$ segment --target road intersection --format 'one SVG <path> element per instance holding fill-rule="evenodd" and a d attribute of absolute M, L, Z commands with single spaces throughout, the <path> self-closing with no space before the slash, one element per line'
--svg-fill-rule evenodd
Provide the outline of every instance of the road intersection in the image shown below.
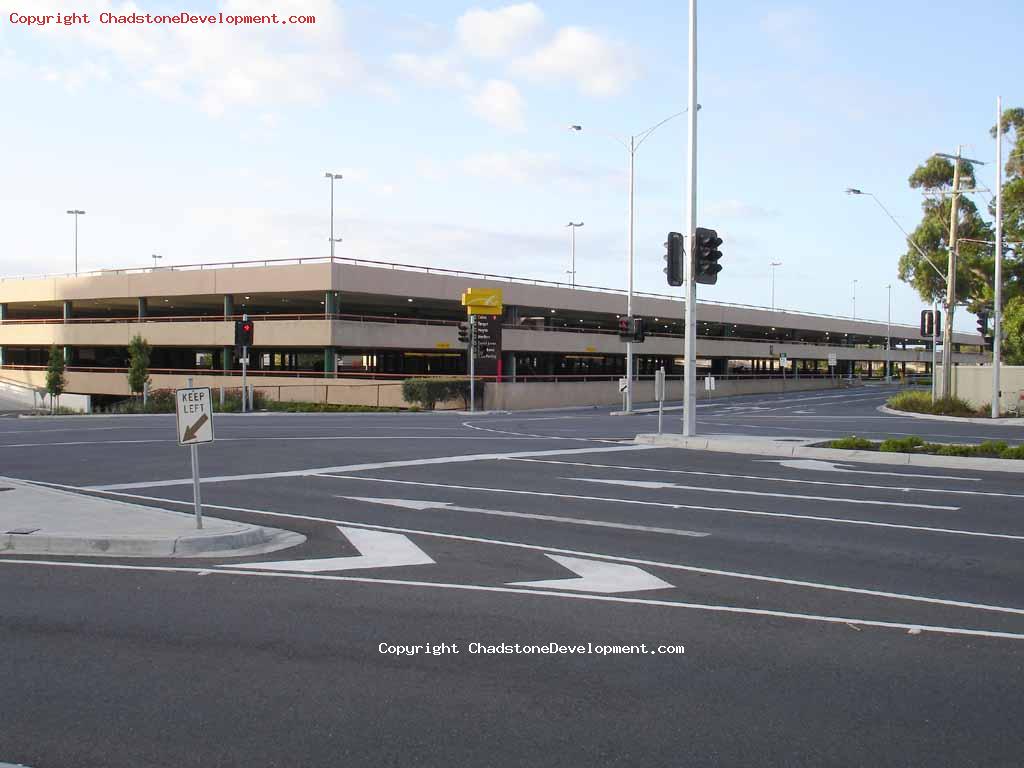
<path fill-rule="evenodd" d="M 0 557 L 4 689 L 0 758 L 33 765 L 410 765 L 1017 764 L 1024 740 L 1018 727 L 1024 650 L 1023 483 L 1015 474 L 672 450 L 632 444 L 634 434 L 651 431 L 656 415 L 614 416 L 593 410 L 519 414 L 233 415 L 217 423 L 218 441 L 203 450 L 203 504 L 216 517 L 297 531 L 307 540 L 291 549 L 241 558 Z M 185 513 L 192 503 L 186 452 L 177 446 L 172 417 L 0 420 L 0 463 L 8 476 Z M 701 433 L 782 437 L 917 434 L 936 440 L 1020 439 L 1012 428 L 915 420 L 878 413 L 888 389 L 743 397 L 700 404 Z M 643 653 L 470 654 L 471 643 L 645 648 Z M 380 646 L 458 646 L 459 654 L 396 656 Z M 658 653 L 661 647 L 685 646 L 685 653 Z"/>

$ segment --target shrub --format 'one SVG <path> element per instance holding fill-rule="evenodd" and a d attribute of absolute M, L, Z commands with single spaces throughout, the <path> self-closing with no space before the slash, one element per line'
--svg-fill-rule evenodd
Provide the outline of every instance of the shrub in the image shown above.
<path fill-rule="evenodd" d="M 877 450 L 877 444 L 869 440 L 855 436 L 850 436 L 844 438 L 833 440 L 828 444 L 830 448 L 853 450 Z"/>
<path fill-rule="evenodd" d="M 411 404 L 418 404 L 428 410 L 433 410 L 438 402 L 445 402 L 453 400 L 462 400 L 464 407 L 468 406 L 469 394 L 469 380 L 464 378 L 411 378 L 403 381 L 402 392 L 404 399 Z M 483 382 L 477 381 L 475 389 L 477 398 L 482 398 L 483 388 Z"/>
<path fill-rule="evenodd" d="M 1006 442 L 1002 441 L 986 441 L 977 446 L 976 451 L 977 455 L 993 457 L 999 457 L 1004 451 L 1008 450 L 1008 446 Z"/>
<path fill-rule="evenodd" d="M 268 401 L 265 406 L 268 411 L 299 413 L 334 412 L 396 412 L 402 410 L 398 408 L 360 405 L 334 404 L 303 402 Z"/>
<path fill-rule="evenodd" d="M 979 411 L 962 399 L 955 397 L 940 398 L 933 403 L 929 392 L 918 390 L 911 390 L 898 393 L 887 401 L 888 407 L 897 410 L 917 413 L 969 417 L 978 415 Z"/>
<path fill-rule="evenodd" d="M 879 450 L 883 452 L 889 452 L 912 453 L 918 448 L 924 445 L 924 440 L 916 436 L 910 436 L 902 438 L 891 438 L 887 439 L 880 444 Z"/>
<path fill-rule="evenodd" d="M 1000 453 L 1000 458 L 1009 459 L 1024 460 L 1024 445 L 1008 448 L 1007 448 Z"/>

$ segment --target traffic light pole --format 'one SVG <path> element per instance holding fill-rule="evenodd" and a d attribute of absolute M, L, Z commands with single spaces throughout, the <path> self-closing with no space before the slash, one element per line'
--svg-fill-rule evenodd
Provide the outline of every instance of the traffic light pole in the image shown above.
<path fill-rule="evenodd" d="M 241 412 L 245 413 L 247 409 L 248 392 L 247 383 L 248 346 L 242 347 L 242 356 L 241 360 L 242 366 L 242 383 Z M 243 322 L 248 320 L 247 314 L 243 314 Z"/>
<path fill-rule="evenodd" d="M 946 315 L 944 319 L 943 340 L 942 389 L 941 394 L 943 398 L 949 398 L 952 394 L 952 352 L 953 318 L 956 299 L 956 279 L 959 189 L 961 169 L 961 157 L 962 147 L 958 147 L 957 154 L 954 163 L 954 173 L 951 200 L 951 210 L 949 234 L 949 251 L 947 280 Z"/>
<path fill-rule="evenodd" d="M 632 307 L 634 276 L 634 226 L 635 214 L 634 210 L 635 194 L 635 157 L 636 145 L 634 136 L 630 136 L 628 149 L 629 153 L 629 196 L 628 249 L 627 311 L 626 313 L 631 323 L 633 314 Z M 626 341 L 626 375 L 627 383 L 624 412 L 628 414 L 632 412 L 633 400 L 633 341 Z"/>
<path fill-rule="evenodd" d="M 688 148 L 689 198 L 686 213 L 686 226 L 688 253 L 685 270 L 686 282 L 684 357 L 685 361 L 684 384 L 683 436 L 692 436 L 696 434 L 695 412 L 696 408 L 696 283 L 695 276 L 696 214 L 697 110 L 697 57 L 696 0 L 689 0 L 689 67 Z"/>
<path fill-rule="evenodd" d="M 469 365 L 469 409 L 471 413 L 475 411 L 475 363 L 476 341 L 476 315 L 470 315 L 468 320 L 469 324 L 469 343 L 468 347 Z"/>

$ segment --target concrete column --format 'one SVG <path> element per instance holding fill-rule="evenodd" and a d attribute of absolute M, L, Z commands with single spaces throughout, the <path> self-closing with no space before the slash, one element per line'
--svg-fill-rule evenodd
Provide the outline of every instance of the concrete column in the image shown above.
<path fill-rule="evenodd" d="M 5 361 L 5 350 L 3 346 L 0 346 L 0 368 L 4 367 Z"/>
<path fill-rule="evenodd" d="M 232 369 L 234 347 L 224 346 L 221 350 L 221 363 L 220 368 L 224 371 L 228 371 Z"/>
<path fill-rule="evenodd" d="M 900 365 L 901 365 L 902 377 L 905 379 L 907 375 L 907 364 L 904 360 Z"/>
<path fill-rule="evenodd" d="M 728 358 L 713 358 L 711 361 L 711 375 L 718 376 L 723 376 L 727 374 L 728 368 Z"/>
<path fill-rule="evenodd" d="M 336 377 L 337 371 L 336 347 L 324 347 L 324 367 L 325 375 L 330 378 Z"/>
<path fill-rule="evenodd" d="M 338 314 L 338 296 L 337 292 L 331 291 L 327 291 L 325 294 L 324 307 L 325 307 L 324 311 L 326 315 Z"/>
<path fill-rule="evenodd" d="M 63 318 L 65 322 L 73 317 L 73 309 L 72 302 L 66 299 L 63 303 Z"/>
<path fill-rule="evenodd" d="M 137 297 L 137 316 L 139 320 L 143 320 L 147 316 L 148 306 L 148 302 L 146 297 Z"/>
<path fill-rule="evenodd" d="M 8 305 L 5 303 L 0 303 L 0 324 L 8 318 Z"/>
<path fill-rule="evenodd" d="M 867 378 L 871 378 L 873 374 L 873 362 L 868 360 L 867 365 Z"/>
<path fill-rule="evenodd" d="M 233 295 L 223 295 L 223 314 L 225 318 L 229 318 L 235 314 L 234 309 Z"/>

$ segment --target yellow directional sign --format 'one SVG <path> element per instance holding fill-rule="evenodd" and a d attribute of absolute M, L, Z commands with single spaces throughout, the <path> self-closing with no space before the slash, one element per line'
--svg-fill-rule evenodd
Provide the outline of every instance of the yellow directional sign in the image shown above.
<path fill-rule="evenodd" d="M 438 349 L 447 349 L 451 348 L 451 344 L 447 342 L 439 342 L 434 345 Z"/>
<path fill-rule="evenodd" d="M 462 304 L 467 308 L 467 313 L 471 315 L 503 315 L 503 298 L 501 289 L 481 288 L 469 288 L 461 297 Z"/>

